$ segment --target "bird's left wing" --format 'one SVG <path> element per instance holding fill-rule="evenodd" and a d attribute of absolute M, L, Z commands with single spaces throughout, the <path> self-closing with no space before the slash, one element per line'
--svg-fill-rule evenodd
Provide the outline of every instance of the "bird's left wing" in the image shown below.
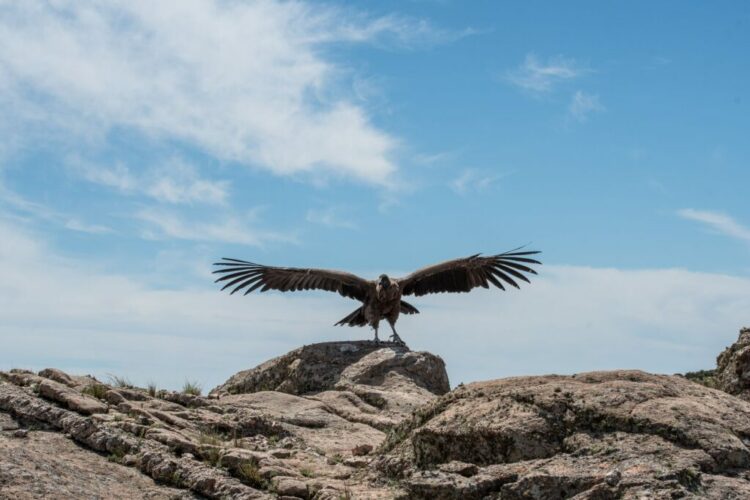
<path fill-rule="evenodd" d="M 403 278 L 397 280 L 403 295 L 414 295 L 419 296 L 431 293 L 454 292 L 468 292 L 472 289 L 480 286 L 486 288 L 491 284 L 504 290 L 504 283 L 519 288 L 517 280 L 529 282 L 527 278 L 523 273 L 537 274 L 529 265 L 542 264 L 529 256 L 541 253 L 537 251 L 521 251 L 517 249 L 511 251 L 491 256 L 484 257 L 479 254 L 468 257 L 451 260 L 423 268 Z"/>
<path fill-rule="evenodd" d="M 213 265 L 222 267 L 213 273 L 222 275 L 215 282 L 226 282 L 222 290 L 233 287 L 231 294 L 246 288 L 245 295 L 259 288 L 262 293 L 270 289 L 282 291 L 293 291 L 317 289 L 336 292 L 344 296 L 362 301 L 366 299 L 370 287 L 374 287 L 374 284 L 353 274 L 339 271 L 307 268 L 294 268 L 265 266 L 237 259 L 224 258 Z"/>

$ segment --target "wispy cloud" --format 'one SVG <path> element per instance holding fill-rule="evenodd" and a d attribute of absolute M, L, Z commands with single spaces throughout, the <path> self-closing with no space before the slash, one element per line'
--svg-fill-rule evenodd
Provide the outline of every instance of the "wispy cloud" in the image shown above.
<path fill-rule="evenodd" d="M 74 169 L 87 181 L 113 188 L 125 194 L 141 194 L 161 202 L 175 204 L 183 204 L 202 203 L 218 205 L 225 205 L 228 198 L 229 182 L 212 180 L 201 177 L 195 167 L 179 159 L 172 159 L 157 167 L 146 171 L 138 175 L 132 172 L 126 165 L 120 164 L 110 167 L 78 161 L 74 162 Z"/>
<path fill-rule="evenodd" d="M 579 90 L 573 95 L 568 108 L 569 115 L 578 122 L 583 122 L 587 121 L 590 115 L 594 113 L 600 113 L 605 111 L 605 107 L 601 104 L 599 96 L 595 94 L 589 94 Z"/>
<path fill-rule="evenodd" d="M 443 151 L 444 152 L 430 153 L 422 153 L 414 155 L 412 159 L 413 164 L 423 167 L 431 167 L 446 163 L 446 161 L 454 157 L 456 154 L 455 152 Z"/>
<path fill-rule="evenodd" d="M 29 200 L 5 186 L 3 181 L 0 177 L 0 209 L 4 209 L 10 213 L 23 214 L 23 217 L 30 217 L 39 220 L 45 221 L 72 231 L 94 234 L 102 234 L 114 232 L 111 228 L 103 225 L 85 223 L 78 218 L 63 212 L 55 210 L 43 204 Z M 0 215 L 4 215 L 1 210 Z"/>
<path fill-rule="evenodd" d="M 475 169 L 465 169 L 461 174 L 450 182 L 450 186 L 457 194 L 464 195 L 471 191 L 482 191 L 487 189 L 493 184 L 504 177 L 510 175 L 509 173 L 499 174 L 487 174 Z"/>
<path fill-rule="evenodd" d="M 730 216 L 720 212 L 690 209 L 690 208 L 678 210 L 677 214 L 683 218 L 699 222 L 711 229 L 717 232 L 736 239 L 750 243 L 750 228 L 743 225 Z"/>
<path fill-rule="evenodd" d="M 217 0 L 154 3 L 141 0 L 116 0 L 105 3 L 88 0 L 67 4 L 28 0 L 23 2 L 3 2 L 0 6 L 0 65 L 3 69 L 0 91 L 0 129 L 15 129 L 20 134 L 40 134 L 40 127 L 52 127 L 58 136 L 69 137 L 81 149 L 88 143 L 107 140 L 108 132 L 116 128 L 132 130 L 156 140 L 183 141 L 215 157 L 265 169 L 277 175 L 334 176 L 387 186 L 398 169 L 394 154 L 400 140 L 373 124 L 367 110 L 357 104 L 348 77 L 352 72 L 328 55 L 326 49 L 332 44 L 363 43 L 409 47 L 441 42 L 471 33 L 444 33 L 424 21 L 394 16 L 373 18 L 346 8 L 302 2 L 225 2 Z M 169 200 L 176 190 L 164 185 L 158 193 Z M 127 187 L 127 178 L 112 177 L 110 181 Z M 199 196 L 216 196 L 218 192 L 202 192 Z"/>
<path fill-rule="evenodd" d="M 521 89 L 536 94 L 543 94 L 551 92 L 557 84 L 577 78 L 590 70 L 578 64 L 575 60 L 559 56 L 550 58 L 544 63 L 535 54 L 527 54 L 523 63 L 516 69 L 506 72 L 504 80 Z"/>
<path fill-rule="evenodd" d="M 334 206 L 320 209 L 309 209 L 306 214 L 306 220 L 311 223 L 334 228 L 357 229 L 357 224 L 344 215 L 342 207 L 332 207 Z"/>
<path fill-rule="evenodd" d="M 74 218 L 70 218 L 65 223 L 65 228 L 76 231 L 89 233 L 94 234 L 103 234 L 112 232 L 112 229 L 106 226 L 93 224 L 87 224 L 82 222 Z"/>
<path fill-rule="evenodd" d="M 83 163 L 76 161 L 76 169 L 82 176 L 87 181 L 116 189 L 122 192 L 135 192 L 139 185 L 139 182 L 127 166 L 120 164 L 110 167 Z"/>
<path fill-rule="evenodd" d="M 368 19 L 360 15 L 351 15 L 342 17 L 344 22 L 339 23 L 336 29 L 329 36 L 330 41 L 334 41 L 338 38 L 345 39 L 356 42 L 364 42 L 373 43 L 379 46 L 413 50 L 457 41 L 463 38 L 480 34 L 480 30 L 470 27 L 457 30 L 440 28 L 425 19 L 415 19 L 395 14 L 387 15 L 374 19 Z"/>
<path fill-rule="evenodd" d="M 210 221 L 197 221 L 193 218 L 188 218 L 176 213 L 145 209 L 136 213 L 135 217 L 149 225 L 142 234 L 144 238 L 153 239 L 169 238 L 182 240 L 240 244 L 255 246 L 263 246 L 267 243 L 274 242 L 296 243 L 296 236 L 291 233 L 286 234 L 274 231 L 268 231 L 256 228 L 252 223 L 253 216 L 244 219 L 233 215 L 227 214 L 211 217 Z"/>

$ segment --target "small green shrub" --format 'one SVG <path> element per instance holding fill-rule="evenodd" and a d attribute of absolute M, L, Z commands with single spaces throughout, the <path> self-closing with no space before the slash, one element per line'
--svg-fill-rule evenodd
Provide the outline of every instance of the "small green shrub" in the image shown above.
<path fill-rule="evenodd" d="M 717 388 L 718 384 L 715 377 L 716 373 L 716 370 L 701 370 L 699 371 L 684 373 L 684 377 L 691 381 L 705 386 L 711 388 Z"/>
<path fill-rule="evenodd" d="M 268 485 L 266 481 L 260 474 L 258 464 L 253 461 L 244 461 L 238 468 L 238 475 L 241 480 L 254 488 L 263 489 L 267 489 Z"/>
<path fill-rule="evenodd" d="M 98 399 L 103 399 L 106 393 L 110 389 L 106 385 L 98 383 L 94 383 L 85 387 L 81 392 L 84 394 L 89 395 Z"/>
<path fill-rule="evenodd" d="M 204 431 L 200 433 L 198 440 L 200 444 L 206 445 L 217 446 L 222 446 L 223 442 L 222 437 L 219 433 L 211 431 Z"/>
<path fill-rule="evenodd" d="M 218 433 L 209 431 L 210 432 L 201 432 L 198 438 L 199 443 L 203 446 L 200 447 L 200 454 L 202 459 L 209 464 L 213 466 L 219 466 L 221 461 L 221 449 L 223 445 L 223 441 Z"/>

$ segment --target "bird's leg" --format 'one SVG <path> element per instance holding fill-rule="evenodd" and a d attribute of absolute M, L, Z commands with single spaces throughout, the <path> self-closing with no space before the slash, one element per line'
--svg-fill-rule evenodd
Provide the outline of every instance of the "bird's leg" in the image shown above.
<path fill-rule="evenodd" d="M 397 333 L 395 329 L 395 325 L 391 322 L 389 322 L 389 324 L 393 332 L 393 333 L 390 337 L 391 340 L 395 343 L 402 344 L 400 345 L 405 345 L 405 343 L 400 337 Z"/>
<path fill-rule="evenodd" d="M 378 327 L 376 326 L 374 326 L 374 335 L 375 333 L 374 340 L 373 340 L 376 344 L 379 343 L 380 343 L 380 341 L 378 337 Z"/>

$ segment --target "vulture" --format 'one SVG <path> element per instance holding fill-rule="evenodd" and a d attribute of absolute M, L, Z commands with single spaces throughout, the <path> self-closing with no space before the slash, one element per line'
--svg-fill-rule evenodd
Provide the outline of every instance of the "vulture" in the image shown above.
<path fill-rule="evenodd" d="M 390 338 L 394 343 L 405 344 L 395 330 L 395 324 L 400 314 L 418 314 L 417 308 L 402 299 L 403 296 L 450 292 L 468 292 L 477 287 L 489 288 L 491 284 L 504 291 L 507 285 L 519 288 L 518 281 L 530 282 L 524 274 L 537 274 L 530 266 L 542 264 L 531 257 L 540 251 L 526 251 L 518 248 L 498 255 L 486 256 L 479 254 L 447 261 L 420 269 L 402 278 L 392 278 L 382 273 L 377 280 L 367 280 L 353 274 L 340 271 L 309 268 L 275 267 L 262 265 L 238 259 L 224 258 L 213 265 L 220 267 L 213 273 L 221 275 L 216 279 L 217 283 L 225 282 L 222 289 L 231 289 L 231 294 L 244 290 L 245 295 L 258 289 L 262 292 L 269 290 L 290 291 L 310 290 L 315 289 L 336 292 L 345 297 L 359 301 L 363 304 L 334 325 L 371 326 L 375 333 L 374 341 L 379 343 L 378 328 L 381 320 L 386 319 L 393 333 Z"/>

